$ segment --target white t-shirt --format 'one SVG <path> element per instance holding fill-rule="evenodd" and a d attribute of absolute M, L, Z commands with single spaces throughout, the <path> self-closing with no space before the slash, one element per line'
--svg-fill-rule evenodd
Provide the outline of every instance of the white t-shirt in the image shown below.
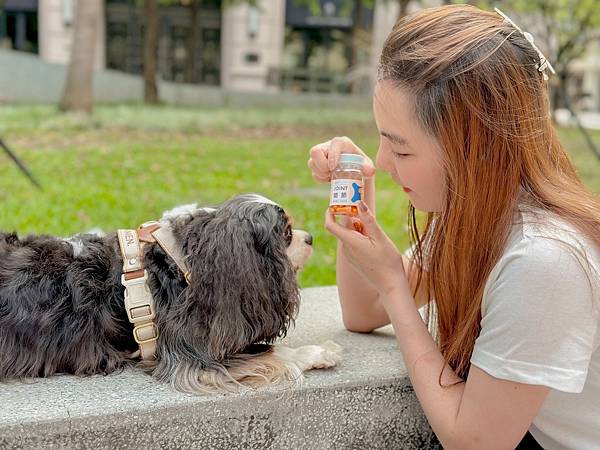
<path fill-rule="evenodd" d="M 471 363 L 494 377 L 529 384 L 542 385 L 552 388 L 530 428 L 531 435 L 546 449 L 600 449 L 600 251 L 571 226 L 549 214 L 535 214 L 530 211 L 520 210 L 504 253 L 491 272 L 484 289 L 481 309 L 482 317 L 480 334 L 475 343 Z"/>

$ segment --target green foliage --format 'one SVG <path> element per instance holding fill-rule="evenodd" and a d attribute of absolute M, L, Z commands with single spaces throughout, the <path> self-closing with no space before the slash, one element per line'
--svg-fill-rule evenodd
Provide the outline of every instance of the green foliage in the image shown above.
<path fill-rule="evenodd" d="M 480 0 L 475 2 L 471 2 L 484 9 L 493 10 L 494 5 L 500 8 L 512 18 L 523 29 L 532 33 L 536 38 L 536 44 L 541 47 L 559 73 L 568 72 L 570 63 L 584 53 L 589 43 L 594 39 L 600 36 L 600 8 L 597 0 L 500 0 L 496 1 Z M 510 16 L 514 13 L 515 17 Z M 461 1 L 456 3 L 465 3 Z"/>
<path fill-rule="evenodd" d="M 565 70 L 572 60 L 581 56 L 585 51 L 587 44 L 595 37 L 599 36 L 598 32 L 600 27 L 600 8 L 597 0 L 506 0 L 501 3 L 518 12 L 535 17 L 541 17 L 549 44 L 553 40 L 557 41 L 553 47 L 555 65 L 559 71 Z"/>

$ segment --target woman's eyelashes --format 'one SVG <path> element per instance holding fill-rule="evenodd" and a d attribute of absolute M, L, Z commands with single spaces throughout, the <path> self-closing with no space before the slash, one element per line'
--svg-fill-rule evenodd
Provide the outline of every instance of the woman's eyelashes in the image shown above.
<path fill-rule="evenodd" d="M 386 146 L 388 150 L 392 155 L 393 158 L 401 159 L 411 155 L 411 153 L 406 153 L 406 146 L 407 148 L 406 142 L 402 139 L 399 141 L 390 137 L 385 134 L 382 135 L 386 142 Z"/>
<path fill-rule="evenodd" d="M 411 153 L 407 153 L 406 148 L 405 150 L 405 145 L 401 144 L 391 144 L 389 148 L 389 150 L 393 157 L 396 158 L 401 159 L 411 155 Z"/>
<path fill-rule="evenodd" d="M 394 151 L 391 152 L 394 158 L 401 159 L 411 155 L 408 153 L 402 153 Z"/>

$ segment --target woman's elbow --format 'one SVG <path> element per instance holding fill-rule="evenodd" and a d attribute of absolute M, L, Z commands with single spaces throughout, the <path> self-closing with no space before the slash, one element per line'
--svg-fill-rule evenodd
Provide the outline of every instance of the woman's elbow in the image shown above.
<path fill-rule="evenodd" d="M 375 328 L 369 324 L 362 321 L 347 317 L 343 314 L 342 319 L 344 327 L 349 331 L 359 333 L 371 333 Z"/>
<path fill-rule="evenodd" d="M 452 433 L 451 435 L 441 436 L 437 436 L 443 448 L 447 450 L 477 450 L 481 449 L 498 450 L 510 449 L 514 448 L 518 445 L 519 440 L 510 442 L 510 437 L 506 436 L 507 440 L 503 439 L 500 443 L 498 439 L 494 439 L 489 435 L 484 434 L 481 431 L 469 430 L 461 433 Z"/>

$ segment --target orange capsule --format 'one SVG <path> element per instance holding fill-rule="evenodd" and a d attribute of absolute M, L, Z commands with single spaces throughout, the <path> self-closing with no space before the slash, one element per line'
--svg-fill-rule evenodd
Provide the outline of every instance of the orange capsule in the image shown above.
<path fill-rule="evenodd" d="M 362 222 L 358 221 L 354 221 L 353 224 L 353 228 L 358 232 L 362 234 L 363 234 L 364 228 L 364 226 Z"/>

